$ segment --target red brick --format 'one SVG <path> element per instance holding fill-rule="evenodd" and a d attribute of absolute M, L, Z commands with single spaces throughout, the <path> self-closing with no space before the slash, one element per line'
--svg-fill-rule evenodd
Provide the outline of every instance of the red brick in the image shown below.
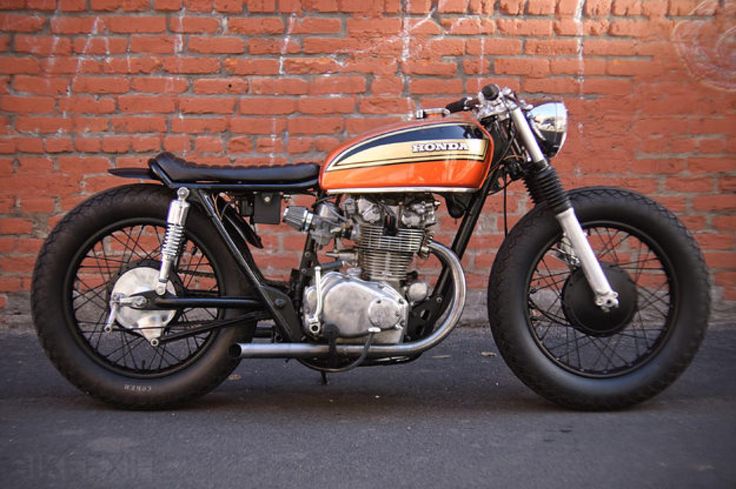
<path fill-rule="evenodd" d="M 175 57 L 164 59 L 163 66 L 166 72 L 184 74 L 200 74 L 215 73 L 220 70 L 220 60 L 207 57 L 195 57 L 175 56 Z"/>
<path fill-rule="evenodd" d="M 209 97 L 183 97 L 179 99 L 179 108 L 182 113 L 201 114 L 215 113 L 222 114 L 230 114 L 234 112 L 235 98 Z"/>
<path fill-rule="evenodd" d="M 445 62 L 410 61 L 405 63 L 403 71 L 408 74 L 423 75 L 450 76 L 456 75 L 457 70 L 457 66 L 455 63 Z"/>
<path fill-rule="evenodd" d="M 24 14 L 2 13 L 0 16 L 0 31 L 5 32 L 33 32 L 41 30 L 47 20 L 43 16 L 34 14 Z"/>
<path fill-rule="evenodd" d="M 500 74 L 524 75 L 532 77 L 540 77 L 545 76 L 550 73 L 550 69 L 549 60 L 541 58 L 497 58 L 494 62 L 496 72 Z"/>
<path fill-rule="evenodd" d="M 0 234 L 8 235 L 21 234 L 30 234 L 33 228 L 33 224 L 29 219 L 17 218 L 1 217 L 0 220 Z"/>
<path fill-rule="evenodd" d="M 290 133 L 297 134 L 335 134 L 339 132 L 344 128 L 343 118 L 315 117 L 301 117 L 288 120 L 288 129 Z"/>
<path fill-rule="evenodd" d="M 166 120 L 164 117 L 156 116 L 136 116 L 134 117 L 124 117 L 111 119 L 113 130 L 125 133 L 129 133 L 162 132 L 166 130 Z"/>
<path fill-rule="evenodd" d="M 313 95 L 322 95 L 348 93 L 360 93 L 364 92 L 366 87 L 365 78 L 361 76 L 328 76 L 324 77 L 316 77 L 309 88 L 309 93 Z"/>
<path fill-rule="evenodd" d="M 241 38 L 236 37 L 215 36 L 211 37 L 190 37 L 188 43 L 188 49 L 193 52 L 200 53 L 223 54 L 239 54 L 245 52 L 245 41 Z"/>
<path fill-rule="evenodd" d="M 457 79 L 442 80 L 428 79 L 414 79 L 410 81 L 410 92 L 416 94 L 431 94 L 435 95 L 444 94 L 459 94 L 462 90 L 462 81 Z"/>
<path fill-rule="evenodd" d="M 279 61 L 274 59 L 264 59 L 245 57 L 243 58 L 229 58 L 224 61 L 224 68 L 227 72 L 239 75 L 275 75 L 279 73 Z"/>
<path fill-rule="evenodd" d="M 387 97 L 372 97 L 361 100 L 359 107 L 360 112 L 366 114 L 404 114 L 410 112 L 413 107 L 410 104 L 405 98 Z"/>
<path fill-rule="evenodd" d="M 92 16 L 86 16 L 84 17 L 60 17 L 52 18 L 50 22 L 51 30 L 53 33 L 64 34 L 88 34 L 94 32 L 100 32 L 105 28 L 101 18 Z"/>
<path fill-rule="evenodd" d="M 193 92 L 200 94 L 222 94 L 227 93 L 238 94 L 247 92 L 248 88 L 248 82 L 246 79 L 239 77 L 232 77 L 234 78 L 204 79 L 198 79 L 193 82 Z"/>
<path fill-rule="evenodd" d="M 131 37 L 130 42 L 130 51 L 134 53 L 145 53 L 168 54 L 173 54 L 176 50 L 176 46 L 177 42 L 184 42 L 178 40 L 176 36 L 163 34 L 165 35 L 136 35 Z"/>
<path fill-rule="evenodd" d="M 700 196 L 693 199 L 693 209 L 697 211 L 736 211 L 736 194 L 726 194 L 722 195 L 710 195 Z"/>
<path fill-rule="evenodd" d="M 169 28 L 172 32 L 181 33 L 214 33 L 220 31 L 220 22 L 217 18 L 209 17 L 196 17 L 190 16 L 180 17 L 176 16 L 169 19 Z"/>
<path fill-rule="evenodd" d="M 131 12 L 148 10 L 149 4 L 148 0 L 90 0 L 90 6 L 92 10 L 107 11 L 115 11 L 119 9 L 125 11 Z"/>
<path fill-rule="evenodd" d="M 173 97 L 134 95 L 125 95 L 118 98 L 119 109 L 123 112 L 138 113 L 166 113 L 175 111 L 175 103 Z"/>
<path fill-rule="evenodd" d="M 552 21 L 539 19 L 528 19 L 524 20 L 518 19 L 501 19 L 497 21 L 497 26 L 500 32 L 511 35 L 534 36 L 548 36 L 552 34 Z"/>
<path fill-rule="evenodd" d="M 23 58 L 15 56 L 0 56 L 0 74 L 33 74 L 41 72 L 39 60 L 32 58 Z"/>
<path fill-rule="evenodd" d="M 255 97 L 251 98 L 241 98 L 239 104 L 240 113 L 245 114 L 290 114 L 296 111 L 296 100 L 283 97 Z M 312 99 L 302 99 L 307 101 Z"/>
<path fill-rule="evenodd" d="M 18 116 L 16 119 L 15 126 L 18 131 L 30 131 L 42 133 L 52 133 L 60 131 L 68 131 L 71 127 L 71 120 L 66 118 L 56 117 L 22 117 Z"/>
<path fill-rule="evenodd" d="M 340 113 L 347 114 L 355 112 L 355 101 L 352 97 L 344 96 L 333 98 L 300 98 L 298 101 L 298 111 L 307 114 L 336 114 Z"/>
<path fill-rule="evenodd" d="M 188 117 L 177 117 L 172 119 L 171 124 L 172 132 L 180 132 L 192 134 L 222 132 L 227 128 L 228 124 L 227 120 L 221 116 L 215 117 L 209 117 L 195 118 L 187 116 Z"/>
<path fill-rule="evenodd" d="M 232 13 L 239 13 L 243 11 L 243 0 L 215 0 L 214 2 L 215 10 L 219 12 Z"/>
<path fill-rule="evenodd" d="M 153 33 L 164 32 L 166 29 L 166 18 L 163 16 L 138 16 L 134 17 L 124 16 L 115 16 L 105 18 L 104 23 L 109 31 L 115 33 Z"/>
<path fill-rule="evenodd" d="M 528 54 L 550 55 L 569 54 L 574 54 L 578 52 L 578 41 L 570 39 L 556 40 L 540 40 L 530 39 L 526 41 L 525 52 Z"/>
<path fill-rule="evenodd" d="M 77 77 L 73 79 L 72 88 L 75 92 L 108 94 L 125 93 L 130 89 L 130 83 L 127 78 L 115 77 Z"/>
<path fill-rule="evenodd" d="M 163 93 L 180 93 L 186 91 L 188 88 L 188 79 L 181 77 L 142 77 L 140 78 L 133 78 L 130 88 L 133 91 L 158 94 Z"/>
<path fill-rule="evenodd" d="M 277 79 L 269 78 L 255 78 L 250 78 L 251 90 L 253 94 L 266 95 L 296 95 L 307 93 L 308 84 L 305 80 L 294 78 L 281 78 Z"/>
<path fill-rule="evenodd" d="M 284 54 L 291 54 L 300 52 L 301 48 L 298 42 L 292 39 L 254 38 L 250 38 L 248 42 L 248 52 L 254 55 L 271 54 L 275 54 L 279 55 Z"/>
<path fill-rule="evenodd" d="M 401 30 L 401 20 L 394 18 L 349 18 L 347 21 L 347 30 L 348 34 L 364 34 L 374 36 L 392 34 L 398 34 Z"/>
<path fill-rule="evenodd" d="M 69 55 L 72 51 L 71 39 L 57 36 L 40 36 L 36 34 L 32 35 L 16 34 L 14 37 L 15 51 L 19 53 L 29 53 L 46 56 L 53 55 Z"/>
<path fill-rule="evenodd" d="M 61 111 L 73 113 L 104 114 L 108 114 L 115 111 L 115 100 L 111 97 L 76 96 L 60 98 L 59 103 L 59 107 Z"/>
<path fill-rule="evenodd" d="M 527 7 L 527 13 L 533 15 L 549 15 L 554 14 L 555 10 L 555 2 L 551 2 L 548 0 L 528 0 Z"/>
<path fill-rule="evenodd" d="M 284 24 L 280 17 L 248 17 L 246 18 L 230 18 L 228 21 L 228 32 L 250 35 L 259 34 L 280 34 L 284 32 Z"/>
<path fill-rule="evenodd" d="M 270 118 L 249 117 L 245 118 L 234 118 L 230 120 L 230 128 L 232 132 L 243 134 L 276 134 L 282 132 L 286 126 L 286 121 L 279 118 Z"/>
<path fill-rule="evenodd" d="M 465 17 L 452 20 L 443 21 L 442 24 L 452 35 L 486 35 L 493 34 L 496 29 L 495 23 L 492 19 L 472 17 Z"/>
<path fill-rule="evenodd" d="M 53 111 L 55 105 L 53 98 L 49 97 L 27 96 L 5 96 L 0 98 L 0 110 L 2 110 L 14 113 L 48 113 Z"/>
<path fill-rule="evenodd" d="M 336 33 L 340 32 L 342 25 L 341 19 L 335 18 L 327 18 L 308 17 L 297 20 L 290 32 L 293 34 L 305 34 L 328 33 Z"/>

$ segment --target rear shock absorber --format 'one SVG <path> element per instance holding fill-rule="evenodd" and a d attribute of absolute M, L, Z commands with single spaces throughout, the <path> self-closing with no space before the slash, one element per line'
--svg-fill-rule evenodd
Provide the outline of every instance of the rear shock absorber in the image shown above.
<path fill-rule="evenodd" d="M 161 266 L 158 279 L 155 290 L 158 295 L 163 295 L 165 294 L 170 272 L 173 266 L 177 261 L 184 234 L 184 228 L 190 205 L 186 200 L 190 193 L 189 189 L 182 187 L 177 190 L 178 198 L 170 203 L 167 218 L 167 227 L 166 232 L 161 249 Z"/>

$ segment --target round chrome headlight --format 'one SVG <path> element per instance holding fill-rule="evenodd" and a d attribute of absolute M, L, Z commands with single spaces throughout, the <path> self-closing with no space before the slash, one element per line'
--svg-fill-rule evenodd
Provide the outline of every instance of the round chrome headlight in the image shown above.
<path fill-rule="evenodd" d="M 557 154 L 564 144 L 566 138 L 567 126 L 567 110 L 563 103 L 559 102 L 551 102 L 547 103 L 543 103 L 532 108 L 527 114 L 533 130 L 540 144 L 542 151 L 547 157 L 551 157 Z"/>

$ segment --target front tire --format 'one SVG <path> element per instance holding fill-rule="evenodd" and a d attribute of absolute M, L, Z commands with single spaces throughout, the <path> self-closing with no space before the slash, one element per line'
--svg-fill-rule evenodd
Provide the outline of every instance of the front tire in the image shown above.
<path fill-rule="evenodd" d="M 52 231 L 41 249 L 34 271 L 31 300 L 35 328 L 48 357 L 60 372 L 79 389 L 97 399 L 122 408 L 135 409 L 158 409 L 171 407 L 205 394 L 221 383 L 239 363 L 227 353 L 234 342 L 250 340 L 254 324 L 215 330 L 152 347 L 141 332 L 125 328 L 118 320 L 112 332 L 104 332 L 103 326 L 110 311 L 108 305 L 113 288 L 124 277 L 157 276 L 168 205 L 175 196 L 171 190 L 159 185 L 129 185 L 108 190 L 92 197 L 70 212 Z M 192 205 L 187 221 L 181 259 L 177 268 L 171 272 L 171 288 L 178 293 L 241 296 L 248 295 L 248 288 L 237 273 L 237 265 L 198 205 Z M 181 331 L 203 321 L 228 318 L 241 314 L 236 310 L 209 310 L 200 308 L 180 311 L 168 317 L 167 330 Z"/>
<path fill-rule="evenodd" d="M 587 410 L 611 410 L 625 408 L 653 397 L 670 385 L 688 366 L 702 341 L 707 325 L 710 304 L 708 272 L 697 243 L 674 215 L 650 199 L 629 191 L 607 188 L 590 188 L 570 191 L 570 201 L 610 281 L 615 279 L 630 301 L 626 313 L 611 319 L 587 306 L 592 297 L 552 211 L 542 205 L 535 208 L 517 224 L 503 243 L 492 268 L 488 300 L 489 315 L 492 331 L 500 352 L 511 369 L 526 385 L 545 398 L 568 408 Z"/>

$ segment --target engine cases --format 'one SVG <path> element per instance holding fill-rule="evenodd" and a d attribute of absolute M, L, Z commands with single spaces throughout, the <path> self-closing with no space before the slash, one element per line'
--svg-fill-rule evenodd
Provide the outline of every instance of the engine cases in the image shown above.
<path fill-rule="evenodd" d="M 322 324 L 332 324 L 338 328 L 340 338 L 348 339 L 347 342 L 362 342 L 370 327 L 379 327 L 382 331 L 374 336 L 373 343 L 395 344 L 401 341 L 408 316 L 409 304 L 399 292 L 385 282 L 366 281 L 350 275 L 337 272 L 328 272 L 322 278 L 323 307 L 321 316 Z M 306 317 L 314 311 L 317 306 L 317 287 L 313 285 L 304 290 L 304 324 L 307 324 Z"/>
<path fill-rule="evenodd" d="M 320 187 L 330 193 L 423 192 L 471 192 L 480 188 L 489 170 L 493 151 L 493 141 L 487 131 L 475 121 L 447 119 L 435 122 L 420 121 L 390 127 L 349 141 L 329 155 L 320 175 Z"/>

